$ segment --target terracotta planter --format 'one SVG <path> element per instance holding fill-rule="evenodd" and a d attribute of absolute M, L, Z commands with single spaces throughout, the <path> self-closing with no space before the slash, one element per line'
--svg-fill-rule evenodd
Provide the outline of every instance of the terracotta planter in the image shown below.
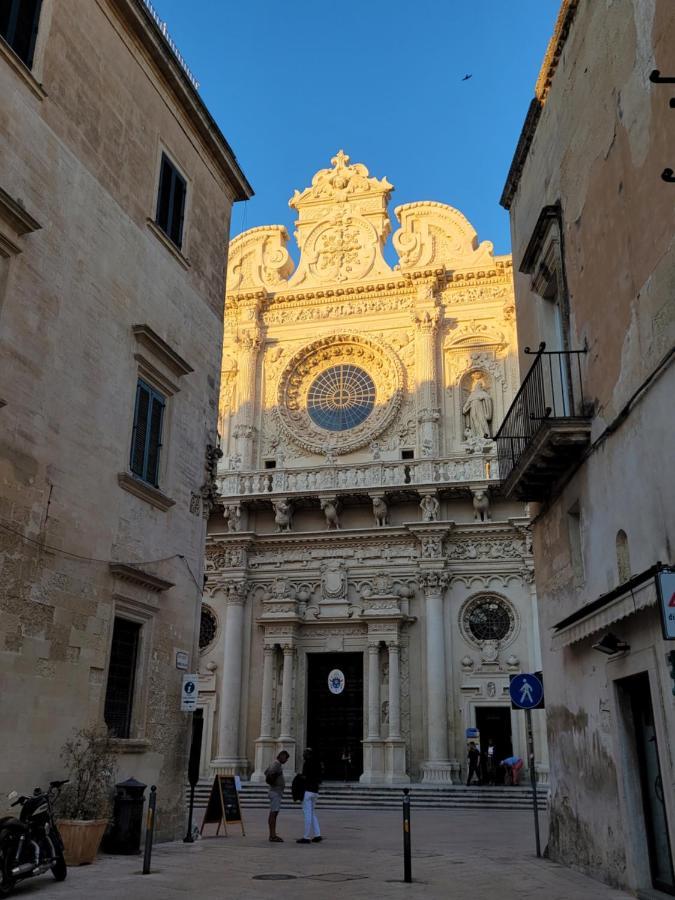
<path fill-rule="evenodd" d="M 68 866 L 75 866 L 92 863 L 96 856 L 106 827 L 109 819 L 85 820 L 77 820 L 59 819 L 56 824 L 63 841 L 65 859 Z"/>

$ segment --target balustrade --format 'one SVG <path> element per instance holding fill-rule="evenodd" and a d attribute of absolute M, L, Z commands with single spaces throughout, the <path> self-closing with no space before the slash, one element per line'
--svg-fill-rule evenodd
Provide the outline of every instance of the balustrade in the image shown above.
<path fill-rule="evenodd" d="M 434 460 L 378 461 L 368 463 L 345 465 L 326 464 L 307 468 L 288 468 L 250 472 L 231 471 L 219 474 L 217 481 L 220 497 L 230 497 L 278 494 L 289 495 L 318 491 L 349 491 L 379 488 L 389 489 L 411 487 L 434 484 L 440 487 L 444 484 L 471 481 L 498 480 L 496 460 L 493 456 L 477 456 L 468 458 L 464 456 Z"/>

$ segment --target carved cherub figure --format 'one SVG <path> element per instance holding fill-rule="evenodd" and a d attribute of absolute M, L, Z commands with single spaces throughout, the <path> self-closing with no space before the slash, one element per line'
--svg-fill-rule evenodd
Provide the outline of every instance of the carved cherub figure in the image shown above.
<path fill-rule="evenodd" d="M 388 524 L 388 507 L 385 501 L 379 497 L 374 497 L 372 501 L 376 527 L 381 527 Z"/>
<path fill-rule="evenodd" d="M 274 518 L 277 526 L 277 532 L 287 532 L 292 530 L 292 506 L 291 502 L 283 499 L 277 501 L 273 501 L 274 512 L 275 514 Z"/>
<path fill-rule="evenodd" d="M 440 510 L 440 504 L 437 498 L 430 494 L 425 494 L 420 501 L 420 506 L 422 513 L 422 521 L 427 522 L 433 522 L 438 521 Z"/>
<path fill-rule="evenodd" d="M 335 528 L 336 529 L 340 529 L 339 514 L 338 504 L 336 500 L 329 498 L 321 498 L 320 505 L 325 516 L 327 529 Z"/>

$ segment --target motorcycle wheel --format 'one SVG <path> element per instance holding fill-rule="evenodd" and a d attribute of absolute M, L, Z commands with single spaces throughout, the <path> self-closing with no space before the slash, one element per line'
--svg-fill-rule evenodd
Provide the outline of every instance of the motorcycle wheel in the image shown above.
<path fill-rule="evenodd" d="M 5 856 L 0 851 L 0 898 L 9 896 L 15 885 L 15 879 L 8 875 L 5 868 Z"/>
<path fill-rule="evenodd" d="M 60 882 L 65 880 L 67 876 L 67 866 L 63 854 L 59 853 L 56 858 L 56 860 L 50 869 L 55 880 Z"/>

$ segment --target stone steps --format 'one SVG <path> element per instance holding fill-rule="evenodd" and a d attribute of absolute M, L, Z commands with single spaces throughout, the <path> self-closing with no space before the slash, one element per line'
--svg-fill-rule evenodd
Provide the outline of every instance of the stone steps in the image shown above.
<path fill-rule="evenodd" d="M 439 809 L 532 809 L 532 789 L 528 786 L 475 786 L 467 787 L 460 785 L 432 786 L 410 784 L 411 801 L 414 808 Z M 325 809 L 400 809 L 403 793 L 401 786 L 372 786 L 326 782 L 322 786 L 320 796 L 321 807 Z M 264 784 L 243 782 L 240 797 L 242 809 L 259 809 L 268 807 L 268 787 Z M 213 781 L 201 780 L 195 790 L 195 808 L 205 808 Z M 546 810 L 548 790 L 544 785 L 537 790 L 539 810 Z M 291 803 L 289 783 L 285 797 L 287 802 Z M 185 796 L 189 801 L 189 786 Z"/>

